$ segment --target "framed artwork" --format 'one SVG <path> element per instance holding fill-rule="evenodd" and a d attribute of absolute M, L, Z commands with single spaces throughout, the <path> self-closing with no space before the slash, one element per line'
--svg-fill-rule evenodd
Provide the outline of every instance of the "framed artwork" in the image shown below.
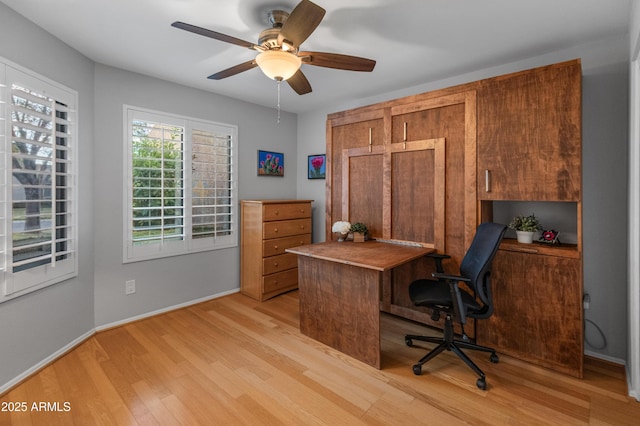
<path fill-rule="evenodd" d="M 320 154 L 316 155 L 308 155 L 308 179 L 325 179 L 326 175 L 326 154 Z"/>
<path fill-rule="evenodd" d="M 258 176 L 273 176 L 284 177 L 284 154 L 275 152 L 268 151 L 258 150 Z"/>

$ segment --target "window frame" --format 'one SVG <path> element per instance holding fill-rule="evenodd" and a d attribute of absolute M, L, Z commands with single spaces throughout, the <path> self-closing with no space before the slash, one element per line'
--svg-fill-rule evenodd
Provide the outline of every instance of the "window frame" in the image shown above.
<path fill-rule="evenodd" d="M 78 92 L 5 59 L 0 57 L 0 203 L 0 281 L 1 285 L 0 298 L 1 303 L 78 276 L 78 191 L 76 178 L 78 166 L 78 142 L 79 127 L 77 118 Z M 68 219 L 64 241 L 67 254 L 65 259 L 57 259 L 44 263 L 34 262 L 35 266 L 16 271 L 13 259 L 13 167 L 11 166 L 13 158 L 12 145 L 12 110 L 11 91 L 14 84 L 50 98 L 63 105 L 67 113 L 65 121 L 69 131 L 63 131 L 65 143 L 63 151 L 67 153 L 63 175 L 54 170 L 50 171 L 52 177 L 64 176 L 65 194 L 63 215 Z M 52 129 L 53 146 L 56 146 L 57 130 Z M 55 203 L 56 199 L 52 192 L 51 202 Z M 52 190 L 58 186 L 54 183 Z"/>
<path fill-rule="evenodd" d="M 238 151 L 237 126 L 139 107 L 131 105 L 123 105 L 124 149 L 124 166 L 125 176 L 123 184 L 123 263 L 129 263 L 234 247 L 238 247 L 238 187 L 237 183 L 238 171 Z M 184 238 L 177 241 L 161 241 L 152 244 L 138 245 L 133 244 L 133 132 L 133 120 L 140 120 L 174 126 L 183 128 L 183 158 L 182 162 L 184 174 L 182 181 L 183 203 L 182 207 L 184 220 L 182 224 Z M 231 224 L 230 235 L 201 238 L 192 238 L 192 176 L 190 172 L 192 165 L 192 138 L 193 130 L 203 130 L 226 135 L 231 139 L 230 164 L 231 168 L 230 209 Z"/>

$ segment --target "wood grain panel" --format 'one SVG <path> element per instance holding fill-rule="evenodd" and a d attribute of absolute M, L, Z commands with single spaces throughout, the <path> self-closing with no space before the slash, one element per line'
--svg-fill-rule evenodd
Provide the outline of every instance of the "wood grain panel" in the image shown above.
<path fill-rule="evenodd" d="M 506 79 L 487 81 L 478 92 L 478 175 L 484 177 L 485 169 L 490 171 L 490 187 L 487 193 L 484 179 L 478 179 L 478 194 L 481 199 L 555 201 L 580 201 L 581 195 L 581 69 L 579 62 L 567 66 L 547 68 Z"/>
<path fill-rule="evenodd" d="M 343 150 L 343 198 L 342 203 L 343 219 L 353 223 L 360 222 L 365 223 L 372 237 L 381 237 L 383 228 L 382 218 L 383 214 L 383 200 L 381 195 L 383 186 L 383 154 L 349 155 L 354 150 Z"/>
<path fill-rule="evenodd" d="M 380 340 L 380 316 L 378 304 L 379 298 L 380 276 L 378 271 L 319 259 L 314 259 L 299 255 L 299 260 L 300 332 L 376 368 L 381 367 Z"/>
<path fill-rule="evenodd" d="M 495 347 L 498 351 L 578 377 L 582 377 L 582 361 L 583 351 L 582 328 L 583 320 L 581 303 L 582 287 L 580 259 L 568 258 L 499 250 L 493 262 L 492 285 L 495 310 L 493 315 L 488 320 L 478 321 L 477 326 L 478 341 L 482 344 Z"/>

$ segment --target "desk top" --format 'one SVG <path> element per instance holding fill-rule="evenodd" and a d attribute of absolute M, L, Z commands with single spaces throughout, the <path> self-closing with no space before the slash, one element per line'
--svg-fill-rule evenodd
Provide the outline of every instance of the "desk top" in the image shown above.
<path fill-rule="evenodd" d="M 435 251 L 434 249 L 414 246 L 373 241 L 368 241 L 360 243 L 355 243 L 350 241 L 340 242 L 331 241 L 286 249 L 287 252 L 354 266 L 381 271 L 388 270 Z"/>

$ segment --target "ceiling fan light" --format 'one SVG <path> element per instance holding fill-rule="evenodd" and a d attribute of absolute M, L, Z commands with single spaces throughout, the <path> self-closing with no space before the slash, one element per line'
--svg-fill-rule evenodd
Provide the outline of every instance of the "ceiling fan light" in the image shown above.
<path fill-rule="evenodd" d="M 296 55 L 278 50 L 267 50 L 257 55 L 256 62 L 265 75 L 274 80 L 286 80 L 293 76 L 297 72 L 301 65 L 301 59 Z"/>

